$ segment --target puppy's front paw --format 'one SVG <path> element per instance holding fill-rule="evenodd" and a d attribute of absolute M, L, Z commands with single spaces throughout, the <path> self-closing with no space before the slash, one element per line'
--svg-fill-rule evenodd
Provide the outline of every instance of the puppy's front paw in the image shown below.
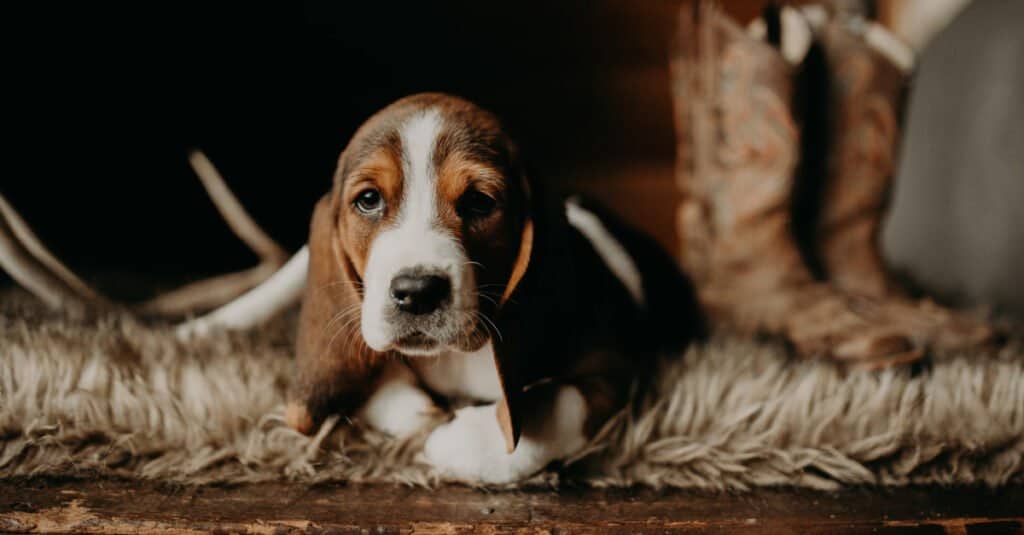
<path fill-rule="evenodd" d="M 424 459 L 445 477 L 465 482 L 498 484 L 514 482 L 524 478 L 543 468 L 531 461 L 527 446 L 523 444 L 512 454 L 507 453 L 505 439 L 498 425 L 495 404 L 481 406 L 467 407 L 457 410 L 453 420 L 435 429 L 429 437 L 424 447 Z"/>
<path fill-rule="evenodd" d="M 398 381 L 393 381 L 382 386 L 368 401 L 360 413 L 370 426 L 399 439 L 405 439 L 428 427 L 436 421 L 441 411 L 436 407 L 432 399 L 418 387 Z"/>

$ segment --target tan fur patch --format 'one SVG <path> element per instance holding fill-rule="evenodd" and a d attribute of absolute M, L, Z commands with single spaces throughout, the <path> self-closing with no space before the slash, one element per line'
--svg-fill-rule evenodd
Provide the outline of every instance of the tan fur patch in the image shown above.
<path fill-rule="evenodd" d="M 340 200 L 337 207 L 339 231 L 343 249 L 349 260 L 359 276 L 363 276 L 370 247 L 375 236 L 393 221 L 400 209 L 403 191 L 403 181 L 399 156 L 388 147 L 382 147 L 377 149 L 345 178 Z M 357 211 L 354 205 L 359 195 L 368 189 L 378 189 L 385 203 L 385 211 L 380 219 L 369 218 Z"/>

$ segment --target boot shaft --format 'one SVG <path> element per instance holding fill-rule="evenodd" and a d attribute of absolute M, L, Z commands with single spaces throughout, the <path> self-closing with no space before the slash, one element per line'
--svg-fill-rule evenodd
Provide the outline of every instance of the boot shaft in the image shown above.
<path fill-rule="evenodd" d="M 678 222 L 682 244 L 682 263 L 699 285 L 736 284 L 756 291 L 810 278 L 793 244 L 790 213 L 794 173 L 799 157 L 799 132 L 791 110 L 793 90 L 792 68 L 773 45 L 749 35 L 711 2 L 699 1 L 683 5 L 679 13 L 679 27 L 671 58 L 672 93 L 677 134 L 677 181 L 683 197 Z"/>
<path fill-rule="evenodd" d="M 896 170 L 902 120 L 912 54 L 879 25 L 860 19 L 837 15 L 819 28 L 817 34 L 828 63 L 829 125 L 830 138 L 827 174 L 824 178 L 821 210 L 816 229 L 819 260 L 827 277 L 840 288 L 874 296 L 886 295 L 895 290 L 882 259 L 879 237 Z"/>

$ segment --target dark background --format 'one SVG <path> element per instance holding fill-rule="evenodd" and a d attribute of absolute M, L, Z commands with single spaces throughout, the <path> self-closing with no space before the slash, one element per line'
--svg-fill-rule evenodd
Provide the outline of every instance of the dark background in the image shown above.
<path fill-rule="evenodd" d="M 421 91 L 444 91 L 464 96 L 496 112 L 518 139 L 531 163 L 549 180 L 568 187 L 601 181 L 593 173 L 582 179 L 580 169 L 617 169 L 625 162 L 652 162 L 661 183 L 670 184 L 673 139 L 666 59 L 674 6 L 669 2 L 577 2 L 315 2 L 268 5 L 177 2 L 108 6 L 39 4 L 6 9 L 8 131 L 11 135 L 0 190 L 59 256 L 78 273 L 122 273 L 175 278 L 237 269 L 252 264 L 256 258 L 227 230 L 187 165 L 186 152 L 194 146 L 205 151 L 258 222 L 289 250 L 304 243 L 312 206 L 328 187 L 335 160 L 358 125 L 371 114 L 399 97 Z M 671 217 L 671 199 L 665 199 L 666 217 Z"/>
<path fill-rule="evenodd" d="M 366 117 L 396 99 L 420 91 L 448 91 L 476 101 L 501 116 L 542 178 L 564 188 L 587 192 L 656 237 L 670 251 L 676 250 L 673 126 L 666 55 L 679 0 L 623 0 L 225 3 L 188 1 L 108 4 L 37 3 L 5 5 L 2 18 L 5 147 L 0 189 L 62 260 L 116 298 L 140 292 L 138 281 L 173 283 L 251 266 L 257 260 L 226 228 L 186 163 L 189 148 L 204 149 L 256 220 L 285 247 L 294 250 L 304 243 L 312 205 L 328 188 L 334 162 L 351 134 Z M 1024 313 L 1024 287 L 1018 283 L 1024 264 L 1021 159 L 1024 136 L 1021 100 L 1024 6 L 1019 0 L 975 1 L 924 49 L 911 92 L 900 168 L 884 243 L 889 262 L 933 293 Z M 742 22 L 756 16 L 762 0 L 730 0 L 723 5 Z"/>

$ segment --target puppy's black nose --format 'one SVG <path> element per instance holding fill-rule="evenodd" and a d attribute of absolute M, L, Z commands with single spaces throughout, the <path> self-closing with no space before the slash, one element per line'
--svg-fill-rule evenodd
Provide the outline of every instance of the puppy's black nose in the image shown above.
<path fill-rule="evenodd" d="M 398 275 L 391 281 L 390 291 L 398 310 L 416 315 L 427 314 L 436 310 L 451 293 L 451 285 L 448 277 L 439 275 Z"/>

